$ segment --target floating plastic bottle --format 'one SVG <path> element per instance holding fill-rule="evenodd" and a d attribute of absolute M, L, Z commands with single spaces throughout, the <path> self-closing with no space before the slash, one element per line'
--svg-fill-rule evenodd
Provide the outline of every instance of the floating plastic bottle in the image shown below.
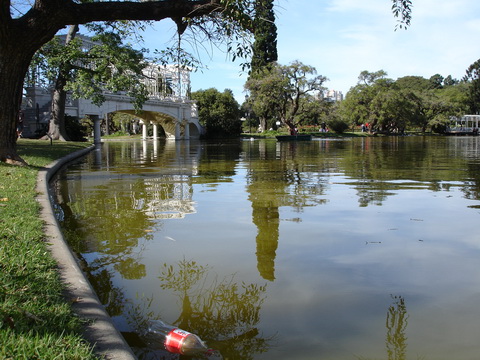
<path fill-rule="evenodd" d="M 163 344 L 166 350 L 172 353 L 177 353 L 183 355 L 192 356 L 207 353 L 207 346 L 197 335 L 167 324 L 160 320 L 154 320 L 149 322 L 149 326 L 146 335 L 151 342 L 159 343 Z"/>

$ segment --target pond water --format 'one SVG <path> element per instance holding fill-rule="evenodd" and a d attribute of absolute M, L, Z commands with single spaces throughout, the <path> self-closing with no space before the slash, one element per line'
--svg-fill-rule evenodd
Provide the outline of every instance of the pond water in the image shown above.
<path fill-rule="evenodd" d="M 57 194 L 58 214 L 65 237 L 84 262 L 95 289 L 120 330 L 124 332 L 140 359 L 179 359 L 161 348 L 146 347 L 140 340 L 149 320 L 158 319 L 199 335 L 215 352 L 215 359 L 449 359 L 479 359 L 480 310 L 480 142 L 478 137 L 392 137 L 388 138 L 317 139 L 307 142 L 277 142 L 273 140 L 253 140 L 214 142 L 156 141 L 106 142 L 98 149 L 59 173 L 53 185 Z"/>

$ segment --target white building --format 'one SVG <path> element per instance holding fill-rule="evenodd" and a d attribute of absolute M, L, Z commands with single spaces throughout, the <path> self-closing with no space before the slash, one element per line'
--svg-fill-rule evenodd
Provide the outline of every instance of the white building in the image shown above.
<path fill-rule="evenodd" d="M 338 102 L 343 101 L 344 97 L 342 92 L 341 91 L 333 90 L 327 90 L 322 93 L 323 99 L 325 99 L 327 101 L 334 102 Z"/>

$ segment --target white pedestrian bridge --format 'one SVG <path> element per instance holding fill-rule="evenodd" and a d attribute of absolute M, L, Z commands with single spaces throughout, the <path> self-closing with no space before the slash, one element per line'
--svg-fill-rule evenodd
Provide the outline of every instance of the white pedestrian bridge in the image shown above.
<path fill-rule="evenodd" d="M 78 119 L 89 118 L 99 127 L 103 128 L 100 134 L 105 134 L 109 115 L 115 113 L 125 113 L 130 114 L 136 123 L 141 125 L 143 138 L 147 138 L 148 128 L 152 128 L 154 139 L 161 135 L 168 139 L 198 139 L 204 130 L 199 121 L 196 103 L 186 97 L 170 96 L 151 96 L 143 105 L 142 110 L 136 111 L 132 104 L 132 98 L 123 93 L 104 93 L 105 101 L 101 106 L 97 106 L 87 99 L 68 99 L 65 110 L 66 114 Z M 28 88 L 23 110 L 25 114 L 23 136 L 28 137 L 34 134 L 38 128 L 47 126 L 50 119 L 51 91 L 41 88 Z"/>
<path fill-rule="evenodd" d="M 198 139 L 203 132 L 203 129 L 199 122 L 197 108 L 195 102 L 184 97 L 177 97 L 173 96 L 165 97 L 150 97 L 143 105 L 142 110 L 137 111 L 133 108 L 130 96 L 119 94 L 108 93 L 104 94 L 106 101 L 99 107 L 92 104 L 89 105 L 84 103 L 83 106 L 73 109 L 67 109 L 67 113 L 73 110 L 79 113 L 74 115 L 80 118 L 89 117 L 94 120 L 99 119 L 106 119 L 109 113 L 126 113 L 139 120 L 142 130 L 142 137 L 146 139 L 148 135 L 148 127 L 152 128 L 154 140 L 160 136 L 164 136 L 168 139 L 182 140 L 183 139 Z"/>

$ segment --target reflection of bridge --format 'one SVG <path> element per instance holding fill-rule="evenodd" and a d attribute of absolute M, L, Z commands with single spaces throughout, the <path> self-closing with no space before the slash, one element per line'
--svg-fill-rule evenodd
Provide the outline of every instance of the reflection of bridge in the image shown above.
<path fill-rule="evenodd" d="M 142 125 L 142 136 L 146 140 L 148 132 L 148 127 L 152 127 L 153 137 L 157 138 L 160 126 L 167 139 L 184 139 L 199 138 L 203 130 L 199 122 L 196 105 L 188 96 L 190 89 L 190 70 L 185 68 L 174 65 L 161 66 L 153 64 L 148 64 L 143 71 L 144 76 L 141 80 L 148 93 L 148 100 L 144 103 L 141 111 L 135 111 L 132 101 L 133 99 L 124 92 L 103 92 L 105 100 L 101 106 L 97 106 L 89 100 L 80 98 L 76 99 L 68 98 L 65 110 L 66 114 L 79 120 L 87 118 L 93 120 L 95 131 L 95 143 L 100 141 L 102 120 L 108 123 L 109 114 L 118 113 L 126 113 L 132 115 L 132 123 Z M 22 109 L 25 111 L 23 136 L 28 137 L 33 136 L 39 129 L 47 127 L 50 118 L 53 89 L 46 89 L 38 86 L 26 88 L 26 95 Z M 83 43 L 83 48 L 87 50 L 95 44 L 89 37 L 79 35 Z"/>
<path fill-rule="evenodd" d="M 118 156 L 129 161 L 136 158 L 135 162 L 146 168 L 139 180 L 132 183 L 127 187 L 131 190 L 132 211 L 141 211 L 150 219 L 181 219 L 187 215 L 196 213 L 195 203 L 193 199 L 193 182 L 192 177 L 198 174 L 198 163 L 203 151 L 202 143 L 194 141 L 182 143 L 170 141 L 157 141 L 113 142 L 105 141 L 102 146 L 105 153 L 109 153 L 111 147 L 122 150 Z M 108 164 L 102 159 L 101 152 L 97 150 L 95 162 L 97 166 L 102 165 L 109 174 L 109 180 L 108 187 L 114 189 L 119 187 L 118 183 L 130 184 L 129 180 L 124 179 L 125 174 L 108 169 Z M 100 185 L 92 185 L 96 182 L 105 185 L 105 180 L 97 171 L 91 178 L 90 187 Z M 85 183 L 89 176 L 85 175 L 80 183 Z M 153 171 L 145 170 L 149 168 L 155 169 Z M 80 182 L 76 181 L 71 184 Z"/>

